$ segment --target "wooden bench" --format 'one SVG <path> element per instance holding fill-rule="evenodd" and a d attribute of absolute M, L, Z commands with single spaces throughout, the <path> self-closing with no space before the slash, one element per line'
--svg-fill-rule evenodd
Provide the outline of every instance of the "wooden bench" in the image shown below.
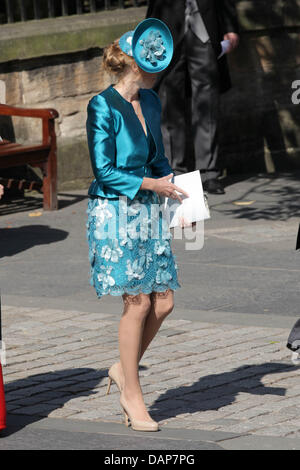
<path fill-rule="evenodd" d="M 58 206 L 57 201 L 57 166 L 56 147 L 55 120 L 58 116 L 58 112 L 53 109 L 37 109 L 19 108 L 6 105 L 0 103 L 0 116 L 18 116 L 42 119 L 42 140 L 41 144 L 33 145 L 23 145 L 3 139 L 0 143 L 0 174 L 2 169 L 27 165 L 41 168 L 43 176 L 43 183 L 21 180 L 5 179 L 0 177 L 0 183 L 7 187 L 11 187 L 13 184 L 17 184 L 19 188 L 42 189 L 43 193 L 43 206 L 44 210 L 57 210 Z"/>

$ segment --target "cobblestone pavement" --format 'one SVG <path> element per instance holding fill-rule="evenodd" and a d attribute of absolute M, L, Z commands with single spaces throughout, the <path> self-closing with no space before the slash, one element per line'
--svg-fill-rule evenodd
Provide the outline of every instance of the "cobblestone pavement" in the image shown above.
<path fill-rule="evenodd" d="M 141 362 L 140 375 L 146 404 L 153 418 L 170 428 L 193 429 L 283 437 L 300 437 L 299 369 L 290 363 L 290 352 L 285 348 L 289 329 L 211 323 L 174 319 L 170 316 L 164 323 Z M 106 396 L 107 372 L 111 364 L 118 359 L 118 315 L 76 311 L 46 310 L 3 305 L 4 335 L 6 345 L 7 365 L 4 369 L 7 407 L 9 414 L 34 416 L 38 420 L 47 417 L 95 421 L 121 422 L 122 418 L 117 387 L 113 384 L 110 395 Z"/>
<path fill-rule="evenodd" d="M 195 448 L 258 449 L 300 449 L 300 409 L 299 368 L 291 363 L 286 341 L 291 328 L 299 315 L 299 253 L 295 249 L 299 220 L 299 175 L 249 177 L 227 186 L 225 197 L 209 196 L 212 217 L 205 226 L 205 245 L 203 250 L 186 250 L 184 240 L 173 240 L 182 288 L 176 293 L 175 310 L 163 324 L 161 330 L 142 359 L 140 373 L 146 403 L 151 414 L 161 425 L 161 433 L 151 438 L 134 434 L 121 423 L 123 419 L 116 385 L 112 386 L 110 395 L 106 396 L 108 368 L 118 359 L 118 325 L 122 303 L 116 298 L 98 300 L 88 282 L 89 272 L 85 227 L 87 202 L 85 191 L 60 194 L 60 210 L 56 212 L 41 212 L 41 202 L 30 196 L 25 201 L 1 207 L 0 279 L 4 328 L 3 333 L 7 349 L 7 365 L 4 369 L 4 375 L 9 422 L 8 436 L 0 441 L 3 448 L 79 448 L 128 449 L 133 443 L 138 449 L 151 448 Z"/>

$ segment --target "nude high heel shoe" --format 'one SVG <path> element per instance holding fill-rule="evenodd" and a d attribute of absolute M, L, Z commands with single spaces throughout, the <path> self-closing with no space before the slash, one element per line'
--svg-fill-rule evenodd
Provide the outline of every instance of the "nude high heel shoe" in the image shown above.
<path fill-rule="evenodd" d="M 133 419 L 128 412 L 128 408 L 126 402 L 121 393 L 120 402 L 121 406 L 123 410 L 125 420 L 125 424 L 127 428 L 129 425 L 129 419 L 133 430 L 140 431 L 146 431 L 151 432 L 158 431 L 159 429 L 158 423 L 153 420 L 154 421 L 145 421 Z"/>
<path fill-rule="evenodd" d="M 108 380 L 108 385 L 106 393 L 107 396 L 110 392 L 110 390 L 112 382 L 115 382 L 120 392 L 122 391 L 122 386 L 121 381 L 118 370 L 117 365 L 119 363 L 116 363 L 112 365 L 108 372 L 109 382 Z"/>

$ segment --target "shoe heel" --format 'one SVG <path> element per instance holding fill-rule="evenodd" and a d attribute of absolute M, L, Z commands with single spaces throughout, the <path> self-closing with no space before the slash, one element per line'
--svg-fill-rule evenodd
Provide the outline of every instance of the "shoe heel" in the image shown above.
<path fill-rule="evenodd" d="M 111 384 L 112 384 L 112 380 L 109 376 L 107 391 L 106 390 L 106 394 L 107 396 L 110 392 Z"/>
<path fill-rule="evenodd" d="M 107 394 L 109 394 L 111 383 L 114 382 L 117 386 L 118 389 L 121 393 L 121 388 L 122 388 L 121 384 L 121 380 L 117 369 L 117 363 L 116 363 L 112 365 L 108 372 L 108 377 L 109 381 L 107 391 L 106 395 Z"/>
<path fill-rule="evenodd" d="M 126 427 L 129 427 L 129 419 L 128 415 L 124 409 L 123 408 L 124 419 Z"/>
<path fill-rule="evenodd" d="M 159 429 L 158 423 L 154 421 L 150 422 L 148 421 L 134 420 L 127 412 L 122 402 L 122 398 L 121 396 L 120 402 L 124 415 L 125 420 L 125 424 L 128 428 L 130 421 L 130 425 L 133 430 L 140 431 L 158 431 Z"/>

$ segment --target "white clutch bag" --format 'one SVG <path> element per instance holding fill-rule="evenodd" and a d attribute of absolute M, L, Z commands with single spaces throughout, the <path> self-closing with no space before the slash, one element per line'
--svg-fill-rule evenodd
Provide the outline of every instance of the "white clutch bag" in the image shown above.
<path fill-rule="evenodd" d="M 180 201 L 172 199 L 166 197 L 164 203 L 164 209 L 168 218 L 170 229 L 177 226 L 184 227 L 190 225 L 194 222 L 202 221 L 210 218 L 210 213 L 207 201 L 207 199 L 204 194 L 201 178 L 199 169 L 195 171 L 190 172 L 173 177 L 173 183 L 180 188 L 187 192 L 189 198 L 179 193 L 178 193 L 182 199 L 182 204 Z"/>

